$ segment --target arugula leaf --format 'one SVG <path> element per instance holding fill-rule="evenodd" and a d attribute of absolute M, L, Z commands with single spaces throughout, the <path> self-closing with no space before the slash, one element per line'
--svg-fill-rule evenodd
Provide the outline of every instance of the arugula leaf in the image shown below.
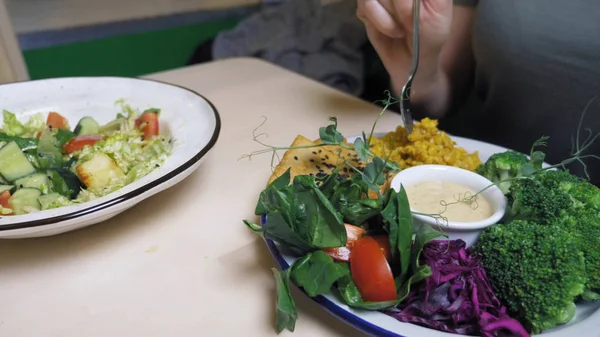
<path fill-rule="evenodd" d="M 369 156 L 368 149 L 366 146 L 365 141 L 361 138 L 357 138 L 354 143 L 354 149 L 358 155 L 361 160 L 365 162 L 369 162 Z"/>
<path fill-rule="evenodd" d="M 347 305 L 351 307 L 367 310 L 381 310 L 391 308 L 396 306 L 401 302 L 397 300 L 396 301 L 376 302 L 364 302 L 359 291 L 350 274 L 347 275 L 341 278 L 337 281 L 337 288 L 342 298 Z M 347 268 L 349 273 L 349 268 L 348 264 L 342 264 Z"/>
<path fill-rule="evenodd" d="M 346 245 L 347 234 L 343 222 L 343 216 L 338 212 L 316 184 L 314 177 L 305 175 L 303 176 L 295 176 L 293 184 L 294 205 L 292 209 L 295 228 L 296 233 L 316 248 L 324 248 L 341 247 Z"/>
<path fill-rule="evenodd" d="M 277 310 L 276 317 L 276 327 L 277 333 L 281 333 L 286 328 L 290 331 L 294 331 L 297 318 L 297 313 L 295 303 L 290 290 L 290 281 L 291 267 L 284 271 L 280 271 L 273 267 L 272 269 L 275 278 L 277 293 L 277 301 L 276 306 Z"/>
<path fill-rule="evenodd" d="M 9 136 L 8 134 L 4 133 L 0 133 L 0 142 L 8 142 L 6 143 L 13 141 L 17 144 L 22 151 L 25 151 L 37 148 L 38 142 L 39 141 L 35 138 L 26 138 L 15 136 Z"/>
<path fill-rule="evenodd" d="M 309 296 L 314 297 L 320 295 L 325 294 L 330 292 L 335 282 L 341 278 L 349 274 L 349 269 L 345 268 L 343 264 L 335 263 L 333 259 L 322 250 L 318 250 L 308 254 L 294 263 L 292 269 L 292 279 L 296 285 L 303 288 Z"/>
<path fill-rule="evenodd" d="M 320 127 L 319 132 L 320 138 L 323 143 L 332 145 L 337 144 L 341 144 L 344 139 L 343 135 L 337 130 L 337 118 L 333 117 L 330 117 L 330 121 L 334 122 L 334 124 L 329 125 L 326 127 Z"/>

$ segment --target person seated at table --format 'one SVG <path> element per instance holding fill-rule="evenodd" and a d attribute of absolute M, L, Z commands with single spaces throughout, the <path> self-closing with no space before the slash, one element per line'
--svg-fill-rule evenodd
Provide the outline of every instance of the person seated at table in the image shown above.
<path fill-rule="evenodd" d="M 418 115 L 441 119 L 440 123 L 448 132 L 489 142 L 527 153 L 536 139 L 543 135 L 550 137 L 546 149 L 548 163 L 557 163 L 572 156 L 572 142 L 577 140 L 578 123 L 582 121 L 579 146 L 587 139 L 589 127 L 596 135 L 600 130 L 600 100 L 593 100 L 600 92 L 600 19 L 600 2 L 589 0 L 554 1 L 542 0 L 421 0 L 420 15 L 420 51 L 419 66 L 411 94 L 411 102 Z M 392 85 L 397 94 L 404 84 L 412 64 L 412 18 L 413 0 L 358 0 L 358 16 L 365 25 L 369 39 L 390 76 Z M 600 159 L 587 158 L 587 172 L 593 184 L 600 185 Z M 600 137 L 584 152 L 589 155 L 600 155 Z M 584 168 L 580 163 L 567 166 L 574 174 L 585 176 Z"/>

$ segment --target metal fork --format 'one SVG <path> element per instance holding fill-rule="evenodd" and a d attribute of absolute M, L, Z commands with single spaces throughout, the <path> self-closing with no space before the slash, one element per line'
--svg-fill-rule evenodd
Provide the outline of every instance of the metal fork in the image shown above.
<path fill-rule="evenodd" d="M 413 58 L 412 67 L 407 80 L 401 91 L 400 102 L 399 101 L 401 115 L 406 130 L 409 135 L 412 132 L 414 123 L 411 111 L 410 97 L 412 85 L 412 82 L 418 69 L 419 61 L 419 38 L 420 0 L 413 0 Z"/>

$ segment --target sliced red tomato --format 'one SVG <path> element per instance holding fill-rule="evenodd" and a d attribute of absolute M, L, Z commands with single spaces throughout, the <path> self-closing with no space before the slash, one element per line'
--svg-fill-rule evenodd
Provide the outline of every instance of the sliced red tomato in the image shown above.
<path fill-rule="evenodd" d="M 92 146 L 97 142 L 105 138 L 104 136 L 94 135 L 80 135 L 82 136 L 77 136 L 71 139 L 70 141 L 63 145 L 63 150 L 68 153 L 71 153 L 82 150 L 86 146 Z"/>
<path fill-rule="evenodd" d="M 349 262 L 351 250 L 355 242 L 367 232 L 364 228 L 348 224 L 344 224 L 347 234 L 347 241 L 345 247 L 327 248 L 322 250 L 335 260 L 345 262 Z"/>
<path fill-rule="evenodd" d="M 150 139 L 156 136 L 158 136 L 159 132 L 159 114 L 157 110 L 150 110 L 144 111 L 136 123 L 137 126 L 142 128 L 144 135 L 144 139 Z"/>
<path fill-rule="evenodd" d="M 62 129 L 67 130 L 68 128 L 68 120 L 64 117 L 58 113 L 54 112 L 50 112 L 47 118 L 47 120 L 46 124 L 50 127 L 54 129 Z"/>
<path fill-rule="evenodd" d="M 350 257 L 350 265 L 352 277 L 364 301 L 373 302 L 393 301 L 397 299 L 396 289 L 392 271 L 389 264 L 376 239 L 369 236 L 358 239 L 354 244 Z"/>
<path fill-rule="evenodd" d="M 10 208 L 8 202 L 9 198 L 10 200 L 11 195 L 10 191 L 5 191 L 1 193 L 0 194 L 0 206 L 2 206 L 4 208 Z"/>
<path fill-rule="evenodd" d="M 391 261 L 392 257 L 391 252 L 389 237 L 388 235 L 375 235 L 377 236 L 372 236 L 372 237 L 378 244 L 381 251 L 382 251 L 388 262 Z"/>

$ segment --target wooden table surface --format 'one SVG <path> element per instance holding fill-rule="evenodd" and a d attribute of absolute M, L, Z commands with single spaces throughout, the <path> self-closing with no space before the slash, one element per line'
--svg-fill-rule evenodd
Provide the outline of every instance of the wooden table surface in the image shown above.
<path fill-rule="evenodd" d="M 264 187 L 270 175 L 270 154 L 239 160 L 242 155 L 262 148 L 251 139 L 253 131 L 266 116 L 267 121 L 261 130 L 269 135 L 267 140 L 271 145 L 288 146 L 297 134 L 317 139 L 319 127 L 326 125 L 328 116 L 338 116 L 340 129 L 346 136 L 369 130 L 380 108 L 283 69 L 258 60 L 241 58 L 222 61 L 155 74 L 147 77 L 185 86 L 200 93 L 216 105 L 222 119 L 222 131 L 217 144 L 196 172 L 179 184 L 147 200 L 112 220 L 78 231 L 47 238 L 0 241 L 0 336 L 54 337 L 163 336 L 191 337 L 202 336 L 276 336 L 274 326 L 275 288 L 271 269 L 275 264 L 262 240 L 243 225 L 242 219 L 257 220 L 253 213 L 258 194 Z M 284 332 L 281 336 L 364 336 L 359 332 L 339 321 L 298 291 L 294 292 L 300 314 L 294 334 Z M 401 121 L 398 115 L 391 113 L 382 118 L 376 131 L 391 131 Z"/>

